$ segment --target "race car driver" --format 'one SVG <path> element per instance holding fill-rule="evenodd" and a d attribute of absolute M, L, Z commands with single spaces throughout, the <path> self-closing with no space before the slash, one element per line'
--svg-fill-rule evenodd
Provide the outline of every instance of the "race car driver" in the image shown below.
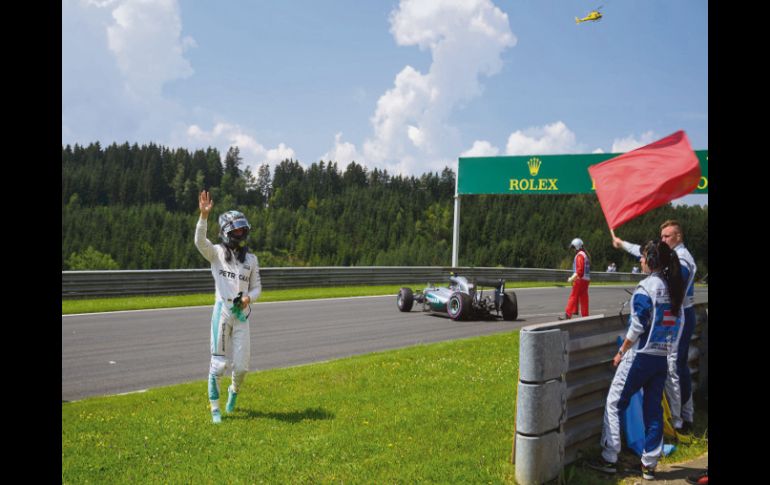
<path fill-rule="evenodd" d="M 232 380 L 228 390 L 228 399 L 225 410 L 229 414 L 234 410 L 238 393 L 247 371 L 250 358 L 250 341 L 248 316 L 250 312 L 249 304 L 258 298 L 262 290 L 257 257 L 246 246 L 250 226 L 243 213 L 236 211 L 224 212 L 219 218 L 221 244 L 214 245 L 207 238 L 207 219 L 214 202 L 207 191 L 202 191 L 199 197 L 200 216 L 196 226 L 194 241 L 198 250 L 211 264 L 211 271 L 215 281 L 215 302 L 212 315 L 210 335 L 211 355 L 208 383 L 208 392 L 213 423 L 220 423 L 222 418 L 219 406 L 220 381 L 228 363 L 232 368 Z M 227 360 L 228 353 L 232 356 L 232 360 Z"/>

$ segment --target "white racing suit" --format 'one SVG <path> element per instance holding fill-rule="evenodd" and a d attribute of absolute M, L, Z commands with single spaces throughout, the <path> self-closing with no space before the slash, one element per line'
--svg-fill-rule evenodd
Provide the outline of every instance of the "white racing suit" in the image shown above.
<path fill-rule="evenodd" d="M 683 279 L 686 283 L 686 290 L 683 305 L 685 309 L 684 316 L 684 322 L 678 346 L 670 356 L 668 364 L 669 368 L 669 373 L 665 386 L 665 391 L 672 415 L 673 426 L 677 429 L 682 428 L 683 421 L 694 422 L 694 409 L 692 395 L 692 381 L 688 363 L 689 349 L 696 322 L 696 318 L 694 306 L 694 282 L 697 269 L 694 259 L 682 242 L 674 248 L 679 260 Z M 640 257 L 640 246 L 625 242 L 623 246 L 625 250 L 636 257 Z"/>
<path fill-rule="evenodd" d="M 211 264 L 211 271 L 215 281 L 215 293 L 216 301 L 212 312 L 210 341 L 211 357 L 208 384 L 208 392 L 212 410 L 219 409 L 219 401 L 220 381 L 228 363 L 227 354 L 231 353 L 232 378 L 231 391 L 237 393 L 247 371 L 250 358 L 250 344 L 249 321 L 241 321 L 231 311 L 233 300 L 242 291 L 244 298 L 247 294 L 253 302 L 258 298 L 262 290 L 257 257 L 251 253 L 246 254 L 243 264 L 239 262 L 236 255 L 232 252 L 230 263 L 225 260 L 228 249 L 221 245 L 214 245 L 206 238 L 207 228 L 207 220 L 199 218 L 195 233 L 195 245 L 200 252 Z M 250 309 L 243 309 L 245 315 Z"/>
<path fill-rule="evenodd" d="M 618 366 L 607 396 L 601 440 L 602 456 L 607 462 L 616 463 L 621 447 L 620 415 L 627 409 L 631 398 L 639 389 L 643 389 L 643 412 L 645 431 L 645 442 L 641 461 L 644 466 L 655 468 L 663 450 L 663 418 L 662 397 L 668 369 L 667 359 L 677 346 L 681 328 L 683 307 L 678 316 L 672 315 L 670 297 L 665 283 L 656 272 L 639 283 L 631 299 L 631 312 L 626 339 L 635 343 L 623 356 Z"/>

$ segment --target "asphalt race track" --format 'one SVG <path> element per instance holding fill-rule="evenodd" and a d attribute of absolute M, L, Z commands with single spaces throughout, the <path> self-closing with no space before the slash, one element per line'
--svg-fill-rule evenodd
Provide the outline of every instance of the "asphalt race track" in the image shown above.
<path fill-rule="evenodd" d="M 421 312 L 417 303 L 410 313 L 402 313 L 397 310 L 395 295 L 390 296 L 252 304 L 250 370 L 286 367 L 340 358 L 348 356 L 427 343 L 510 331 L 531 324 L 552 321 L 563 311 L 570 289 L 566 286 L 557 288 L 516 289 L 520 315 L 516 321 L 474 321 L 456 322 L 446 317 Z M 161 386 L 206 379 L 208 373 L 211 306 L 186 308 L 62 316 L 62 401 L 72 401 L 88 397 L 137 391 Z M 622 287 L 597 287 L 590 287 L 590 314 L 617 314 L 621 305 L 629 296 Z M 696 288 L 696 302 L 708 302 L 708 287 Z"/>

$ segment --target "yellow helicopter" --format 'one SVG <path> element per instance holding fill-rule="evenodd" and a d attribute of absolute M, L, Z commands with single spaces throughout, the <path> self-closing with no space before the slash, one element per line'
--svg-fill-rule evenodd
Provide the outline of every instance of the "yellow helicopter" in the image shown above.
<path fill-rule="evenodd" d="M 600 7 L 593 11 L 589 12 L 587 16 L 581 19 L 575 17 L 576 24 L 589 21 L 599 21 L 603 16 L 600 11 L 602 7 Z"/>

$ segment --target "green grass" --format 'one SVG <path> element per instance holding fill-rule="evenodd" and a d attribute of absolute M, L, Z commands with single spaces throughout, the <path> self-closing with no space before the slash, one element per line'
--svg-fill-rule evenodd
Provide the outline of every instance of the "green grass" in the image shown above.
<path fill-rule="evenodd" d="M 210 424 L 206 380 L 150 390 L 144 393 L 94 398 L 62 404 L 62 483 L 398 483 L 514 483 L 514 467 L 510 462 L 514 428 L 519 331 L 508 333 L 419 346 L 291 368 L 254 372 L 247 375 L 235 413 L 225 416 L 221 425 Z M 622 477 L 608 481 L 601 475 L 578 464 L 567 467 L 565 476 L 570 484 L 624 484 Z M 707 450 L 707 442 L 682 445 L 663 462 L 673 463 L 695 457 Z M 707 409 L 701 407 L 695 423 L 708 422 Z M 230 382 L 223 378 L 223 390 Z"/>
<path fill-rule="evenodd" d="M 246 378 L 235 413 L 217 426 L 210 423 L 205 381 L 149 390 L 145 393 L 91 399 L 62 404 L 62 483 L 488 483 L 512 482 L 513 466 L 508 463 L 512 444 L 517 367 L 518 331 L 502 335 L 420 346 L 299 367 L 251 373 Z"/>
<path fill-rule="evenodd" d="M 213 292 L 201 294 L 157 296 L 141 296 L 88 299 L 62 300 L 62 314 L 89 313 L 130 310 L 165 308 L 213 305 Z M 426 282 L 400 285 L 356 286 L 305 288 L 274 290 L 264 290 L 258 302 L 286 301 L 295 300 L 360 296 L 395 295 L 402 286 L 407 286 L 413 289 L 421 289 L 425 287 Z M 567 284 L 548 282 L 512 282 L 506 284 L 506 288 L 518 288 L 552 286 L 566 286 Z M 592 283 L 592 285 L 609 285 L 612 283 Z"/>

